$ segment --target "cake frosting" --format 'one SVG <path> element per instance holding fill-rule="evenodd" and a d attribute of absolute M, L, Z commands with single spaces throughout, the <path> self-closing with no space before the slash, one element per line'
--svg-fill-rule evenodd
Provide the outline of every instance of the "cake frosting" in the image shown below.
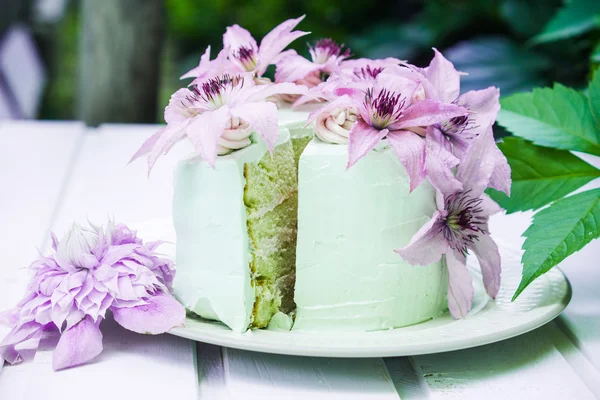
<path fill-rule="evenodd" d="M 221 321 L 235 331 L 242 332 L 249 326 L 255 297 L 249 267 L 251 258 L 249 238 L 247 232 L 247 216 L 243 201 L 244 187 L 244 163 L 258 162 L 268 150 L 261 141 L 229 155 L 218 158 L 214 169 L 197 157 L 181 161 L 174 174 L 173 219 L 177 237 L 176 260 L 178 271 L 174 285 L 174 293 L 187 310 L 206 318 Z M 289 140 L 289 134 L 283 131 L 278 143 Z"/>
<path fill-rule="evenodd" d="M 305 149 L 299 162 L 299 219 L 297 249 L 295 299 L 297 311 L 293 330 L 324 330 L 365 331 L 395 328 L 420 322 L 438 316 L 446 310 L 447 272 L 441 261 L 427 266 L 411 266 L 392 251 L 397 246 L 406 244 L 436 209 L 434 188 L 425 183 L 409 194 L 409 177 L 388 144 L 384 141 L 352 168 L 346 170 L 347 146 L 327 144 L 316 138 Z"/>
<path fill-rule="evenodd" d="M 267 327 L 273 315 L 279 322 L 271 326 L 292 325 L 288 315 L 295 307 L 292 301 L 293 297 L 295 257 L 297 188 L 295 177 L 287 177 L 286 184 L 268 182 L 277 174 L 285 174 L 286 168 L 296 174 L 296 157 L 312 137 L 312 128 L 305 127 L 307 113 L 282 110 L 279 114 L 282 124 L 292 129 L 293 136 L 288 128 L 281 127 L 274 155 L 289 151 L 289 158 L 285 162 L 286 166 L 271 167 L 264 164 L 277 158 L 270 157 L 266 144 L 256 137 L 249 146 L 218 157 L 214 169 L 199 157 L 192 157 L 179 163 L 174 175 L 173 219 L 177 237 L 176 259 L 178 271 L 174 286 L 175 294 L 188 310 L 204 318 L 221 321 L 235 331 L 243 332 L 250 326 Z M 284 263 L 291 271 L 269 285 L 262 277 L 268 275 L 277 263 Z M 253 177 L 256 188 L 248 188 L 248 177 Z M 268 185 L 272 186 L 271 199 L 267 193 Z M 285 216 L 293 214 L 293 222 Z M 256 232 L 266 232 L 262 237 Z M 260 175 L 266 172 L 270 177 Z"/>

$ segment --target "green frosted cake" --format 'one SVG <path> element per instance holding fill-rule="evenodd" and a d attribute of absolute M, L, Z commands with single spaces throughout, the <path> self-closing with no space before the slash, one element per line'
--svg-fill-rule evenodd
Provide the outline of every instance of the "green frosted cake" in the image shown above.
<path fill-rule="evenodd" d="M 426 183 L 408 197 L 408 177 L 387 145 L 381 145 L 353 169 L 346 171 L 347 146 L 327 144 L 314 137 L 314 129 L 306 126 L 306 113 L 280 110 L 280 137 L 271 156 L 262 141 L 253 138 L 254 144 L 218 158 L 214 169 L 197 157 L 180 162 L 175 174 L 174 221 L 177 234 L 177 274 L 174 292 L 188 310 L 202 317 L 223 322 L 233 330 L 242 332 L 249 328 L 274 328 L 313 330 L 378 330 L 408 325 L 438 316 L 446 309 L 447 275 L 441 263 L 417 268 L 410 266 L 389 249 L 406 243 L 435 209 L 433 188 Z"/>

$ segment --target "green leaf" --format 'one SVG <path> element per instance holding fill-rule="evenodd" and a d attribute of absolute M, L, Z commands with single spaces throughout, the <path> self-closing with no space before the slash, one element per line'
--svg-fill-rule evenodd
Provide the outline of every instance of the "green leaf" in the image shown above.
<path fill-rule="evenodd" d="M 562 0 L 502 0 L 499 5 L 499 10 L 500 16 L 511 29 L 511 30 L 520 35 L 529 38 L 540 32 L 550 19 L 555 14 L 558 7 L 562 4 Z"/>
<path fill-rule="evenodd" d="M 540 43 L 564 39 L 578 35 L 600 26 L 600 2 L 597 0 L 571 0 L 564 5 L 546 25 L 543 31 L 532 39 L 532 43 Z"/>
<path fill-rule="evenodd" d="M 588 105 L 588 98 L 582 93 L 559 84 L 555 84 L 554 88 L 536 88 L 531 92 L 517 94 L 501 99 L 502 108 L 498 116 L 498 122 L 515 135 L 530 140 L 539 145 L 561 149 L 585 152 L 591 154 L 600 155 L 600 135 L 595 125 L 595 121 Z"/>
<path fill-rule="evenodd" d="M 492 189 L 488 190 L 488 194 L 497 202 L 510 213 L 517 211 L 537 209 L 563 197 L 596 178 L 600 177 L 600 171 L 568 151 L 538 146 L 521 138 L 509 137 L 499 143 L 499 147 L 507 158 L 512 171 L 512 182 L 510 198 L 503 193 Z"/>
<path fill-rule="evenodd" d="M 600 42 L 598 42 L 594 48 L 591 55 L 590 56 L 591 61 L 595 63 L 600 63 Z"/>
<path fill-rule="evenodd" d="M 514 301 L 530 283 L 572 254 L 580 250 L 592 240 L 600 236 L 600 189 L 594 189 L 559 200 L 536 214 L 531 225 L 524 234 L 526 239 L 523 245 L 525 252 L 522 257 L 523 273 L 521 282 L 513 298 Z"/>
<path fill-rule="evenodd" d="M 600 130 L 600 71 L 595 71 L 593 78 L 590 82 L 588 88 L 589 103 L 589 107 L 596 122 L 596 126 L 599 132 Z"/>

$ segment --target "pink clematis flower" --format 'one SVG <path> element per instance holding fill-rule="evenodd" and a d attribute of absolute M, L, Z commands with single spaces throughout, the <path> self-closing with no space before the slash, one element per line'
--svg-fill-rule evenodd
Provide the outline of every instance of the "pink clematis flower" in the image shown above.
<path fill-rule="evenodd" d="M 277 140 L 279 130 L 277 106 L 267 99 L 280 94 L 307 94 L 307 88 L 290 83 L 257 85 L 251 74 L 235 76 L 225 75 L 214 78 L 200 84 L 179 90 L 174 94 L 165 110 L 165 119 L 167 126 L 148 138 L 132 158 L 132 161 L 144 155 L 148 155 L 148 166 L 149 172 L 159 157 L 167 152 L 179 141 L 187 137 L 192 143 L 195 149 L 213 168 L 218 154 L 224 154 L 229 151 L 245 147 L 251 143 L 249 137 L 253 131 L 262 137 L 271 152 Z"/>
<path fill-rule="evenodd" d="M 223 37 L 223 49 L 215 60 L 210 61 L 210 45 L 201 58 L 199 65 L 182 76 L 181 79 L 195 77 L 195 84 L 226 73 L 230 74 L 251 73 L 260 78 L 269 66 L 274 63 L 288 45 L 299 37 L 309 34 L 311 32 L 292 31 L 305 17 L 287 20 L 276 27 L 263 38 L 259 46 L 256 41 L 248 31 L 238 25 L 228 26 Z"/>
<path fill-rule="evenodd" d="M 212 78 L 225 74 L 234 74 L 240 72 L 238 68 L 228 60 L 228 49 L 222 49 L 214 60 L 210 60 L 211 47 L 209 45 L 201 58 L 199 65 L 186 73 L 179 79 L 195 78 L 192 84 L 199 84 Z"/>
<path fill-rule="evenodd" d="M 405 247 L 396 251 L 408 262 L 414 265 L 428 265 L 439 260 L 445 254 L 449 275 L 448 305 L 453 318 L 464 318 L 471 307 L 473 296 L 472 278 L 466 266 L 466 257 L 469 250 L 473 251 L 479 260 L 483 277 L 484 285 L 489 296 L 495 299 L 500 286 L 501 261 L 497 246 L 489 235 L 488 224 L 489 216 L 502 209 L 483 193 L 490 181 L 497 161 L 496 145 L 490 128 L 476 139 L 457 168 L 457 178 L 463 183 L 463 190 L 456 192 L 438 192 L 438 209 L 431 218 L 415 235 Z"/>
<path fill-rule="evenodd" d="M 362 58 L 353 60 L 346 60 L 340 63 L 339 67 L 333 71 L 326 81 L 319 82 L 317 86 L 310 87 L 309 92 L 310 96 L 302 96 L 293 103 L 292 108 L 297 107 L 315 99 L 320 99 L 330 101 L 334 100 L 340 96 L 336 93 L 337 89 L 343 87 L 361 82 L 374 82 L 376 77 L 389 67 L 396 66 L 402 61 L 394 58 L 378 59 L 373 60 L 371 59 Z"/>
<path fill-rule="evenodd" d="M 256 73 L 257 76 L 262 76 L 270 64 L 274 63 L 283 50 L 293 41 L 302 36 L 309 34 L 311 32 L 295 31 L 292 30 L 304 19 L 304 16 L 298 18 L 285 21 L 276 27 L 263 38 L 259 46 L 249 32 L 238 25 L 228 27 L 223 37 L 223 46 L 229 50 L 229 58 L 233 63 L 237 65 L 240 71 Z"/>
<path fill-rule="evenodd" d="M 59 370 L 88 362 L 102 352 L 102 336 L 99 326 L 107 311 L 111 310 L 116 321 L 125 328 L 139 333 L 160 334 L 185 323 L 185 309 L 169 294 L 175 272 L 173 262 L 155 251 L 161 242 L 144 243 L 126 226 L 109 222 L 105 229 L 93 226 L 86 228 L 75 225 L 60 241 L 52 234 L 52 254 L 33 263 L 31 267 L 34 273 L 27 295 L 21 300 L 12 316 L 13 328 L 0 344 L 0 357 L 12 364 L 33 357 L 44 334 L 49 331 L 60 331 L 62 335 L 53 354 L 53 369 Z"/>
<path fill-rule="evenodd" d="M 422 136 L 412 131 L 433 124 L 456 117 L 468 114 L 468 110 L 462 107 L 429 99 L 412 102 L 416 92 L 421 88 L 419 82 L 394 75 L 378 74 L 373 83 L 369 81 L 367 90 L 362 83 L 355 87 L 339 88 L 337 92 L 340 97 L 309 115 L 309 122 L 340 109 L 348 110 L 347 115 L 358 114 L 358 118 L 349 131 L 348 150 L 348 168 L 373 149 L 380 140 L 387 138 L 399 159 L 406 169 L 410 179 L 410 191 L 414 190 L 425 177 L 425 141 Z"/>
<path fill-rule="evenodd" d="M 276 64 L 275 82 L 292 82 L 305 85 L 310 88 L 316 86 L 323 81 L 322 74 L 330 74 L 340 66 L 341 62 L 350 56 L 350 49 L 344 49 L 344 45 L 340 45 L 331 39 L 327 38 L 318 41 L 313 47 L 309 45 L 309 50 L 311 57 L 311 61 L 297 54 L 296 50 L 289 50 L 281 54 Z"/>
<path fill-rule="evenodd" d="M 449 151 L 445 156 L 446 161 L 443 165 L 438 162 L 440 157 L 428 158 L 426 162 L 426 169 L 433 171 L 429 176 L 432 183 L 436 188 L 448 191 L 461 189 L 461 183 L 453 177 L 452 169 L 458 164 L 475 138 L 484 133 L 493 125 L 500 107 L 499 98 L 499 90 L 493 86 L 482 90 L 473 90 L 460 95 L 460 78 L 462 74 L 455 69 L 452 63 L 443 56 L 438 50 L 434 49 L 435 54 L 429 66 L 425 68 L 420 68 L 407 64 L 409 68 L 427 78 L 422 81 L 425 98 L 437 100 L 458 105 L 469 110 L 469 114 L 452 118 L 429 127 L 427 133 L 428 151 L 438 154 Z M 510 170 L 504 158 L 497 158 L 498 162 L 489 185 L 510 195 L 510 178 Z M 437 164 L 432 165 L 429 161 Z"/>

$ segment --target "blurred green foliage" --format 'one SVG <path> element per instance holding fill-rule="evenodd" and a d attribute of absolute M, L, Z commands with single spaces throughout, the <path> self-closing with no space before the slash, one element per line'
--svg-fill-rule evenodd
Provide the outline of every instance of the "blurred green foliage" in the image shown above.
<path fill-rule="evenodd" d="M 455 63 L 460 70 L 470 74 L 463 79 L 463 90 L 498 85 L 503 95 L 557 82 L 583 88 L 591 70 L 600 63 L 599 0 L 571 0 L 564 6 L 562 0 L 407 0 L 403 1 L 343 0 L 292 0 L 284 2 L 277 0 L 236 1 L 232 0 L 166 0 L 167 33 L 161 80 L 161 108 L 166 105 L 170 94 L 187 83 L 178 80 L 179 76 L 196 65 L 206 46 L 212 45 L 213 58 L 222 46 L 222 36 L 227 26 L 237 23 L 249 30 L 258 41 L 276 25 L 286 19 L 307 15 L 297 28 L 313 33 L 294 42 L 291 47 L 307 55 L 306 41 L 313 42 L 322 37 L 330 37 L 349 46 L 355 56 L 376 58 L 392 56 L 409 60 L 418 65 L 426 65 L 432 56 L 431 47 L 436 47 Z M 71 13 L 58 25 L 51 65 L 51 78 L 42 118 L 72 118 L 77 84 L 75 68 L 77 56 L 77 10 L 75 1 Z M 162 121 L 161 110 L 157 110 L 157 121 Z"/>

